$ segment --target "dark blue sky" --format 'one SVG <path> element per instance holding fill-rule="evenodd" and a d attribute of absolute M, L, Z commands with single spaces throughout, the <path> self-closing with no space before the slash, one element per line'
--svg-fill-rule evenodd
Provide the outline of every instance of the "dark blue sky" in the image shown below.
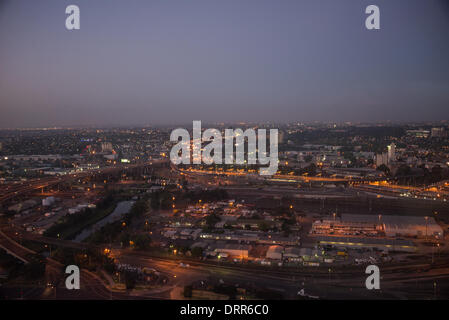
<path fill-rule="evenodd" d="M 323 121 L 436 120 L 449 119 L 449 0 L 140 0 L 0 0 L 0 127 L 153 124 L 184 123 L 192 120 L 215 121 Z M 369 31 L 364 28 L 365 9 L 368 4 L 377 4 L 381 10 L 381 31 Z M 65 30 L 65 7 L 70 4 L 78 4 L 81 11 L 81 31 Z"/>

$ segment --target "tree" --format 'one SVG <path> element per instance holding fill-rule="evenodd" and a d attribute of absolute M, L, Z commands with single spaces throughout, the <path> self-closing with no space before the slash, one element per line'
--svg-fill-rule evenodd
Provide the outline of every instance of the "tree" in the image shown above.
<path fill-rule="evenodd" d="M 384 174 L 388 176 L 390 173 L 390 169 L 384 164 L 382 164 L 376 168 L 377 171 L 381 171 L 385 173 Z"/>
<path fill-rule="evenodd" d="M 34 256 L 28 264 L 25 264 L 23 268 L 25 277 L 30 280 L 40 279 L 45 274 L 46 264 L 46 260 L 39 256 Z"/>
<path fill-rule="evenodd" d="M 270 228 L 270 226 L 264 221 L 263 221 L 259 223 L 258 226 L 259 230 L 263 231 L 264 232 L 268 231 Z"/>
<path fill-rule="evenodd" d="M 151 238 L 146 234 L 138 234 L 140 235 L 136 235 L 133 240 L 135 244 L 136 248 L 143 250 L 144 249 L 148 249 L 150 245 L 151 242 Z"/>
<path fill-rule="evenodd" d="M 317 169 L 315 164 L 313 163 L 312 163 L 306 167 L 302 170 L 304 172 L 302 173 L 306 173 L 310 176 L 313 176 L 317 174 L 316 169 Z"/>
<path fill-rule="evenodd" d="M 183 293 L 185 298 L 191 298 L 193 294 L 193 287 L 190 285 L 184 287 L 184 291 Z"/>
<path fill-rule="evenodd" d="M 432 181 L 435 182 L 440 181 L 442 178 L 443 169 L 438 165 L 437 165 L 433 167 L 431 171 Z"/>
<path fill-rule="evenodd" d="M 129 245 L 130 238 L 130 234 L 129 233 L 125 231 L 126 232 L 122 232 L 119 237 L 119 241 L 121 242 L 124 247 L 125 245 L 125 247 Z"/>
<path fill-rule="evenodd" d="M 191 251 L 193 257 L 197 257 L 197 258 L 202 256 L 203 254 L 203 248 L 199 247 L 194 247 Z"/>
<path fill-rule="evenodd" d="M 151 204 L 151 208 L 155 210 L 159 209 L 160 207 L 160 201 L 159 192 L 155 192 L 151 194 L 151 201 L 150 199 Z"/>
<path fill-rule="evenodd" d="M 130 216 L 133 217 L 141 216 L 143 214 L 148 210 L 148 203 L 146 199 L 140 199 L 134 203 L 129 213 Z"/>
<path fill-rule="evenodd" d="M 105 257 L 105 261 L 103 262 L 103 266 L 104 270 L 110 274 L 114 273 L 116 269 L 116 267 L 113 259 L 108 257 Z"/>
<path fill-rule="evenodd" d="M 137 276 L 134 272 L 126 271 L 124 275 L 126 289 L 130 290 L 134 289 L 137 281 Z"/>
<path fill-rule="evenodd" d="M 396 177 L 398 177 L 407 176 L 411 174 L 411 168 L 407 165 L 400 165 L 396 172 Z"/>
<path fill-rule="evenodd" d="M 209 215 L 205 218 L 207 226 L 211 228 L 215 226 L 215 224 L 219 222 L 220 220 L 220 218 L 214 213 L 213 213 Z"/>
<path fill-rule="evenodd" d="M 165 194 L 161 201 L 160 206 L 161 209 L 166 210 L 170 209 L 172 204 L 171 196 Z"/>

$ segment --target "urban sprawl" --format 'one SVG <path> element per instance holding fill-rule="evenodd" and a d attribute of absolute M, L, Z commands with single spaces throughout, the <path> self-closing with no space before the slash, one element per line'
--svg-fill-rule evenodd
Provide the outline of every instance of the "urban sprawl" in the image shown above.
<path fill-rule="evenodd" d="M 267 123 L 209 124 L 223 132 L 228 128 L 278 129 L 278 171 L 272 176 L 259 175 L 259 164 L 172 164 L 169 153 L 175 143 L 169 140 L 173 127 L 9 129 L 0 131 L 0 293 L 7 298 L 69 298 L 72 293 L 64 288 L 64 265 L 75 264 L 81 267 L 86 286 L 78 293 L 79 297 L 104 299 L 131 297 L 182 299 L 266 299 L 361 298 L 418 298 L 447 297 L 449 230 L 449 123 L 443 121 L 431 123 L 377 123 L 308 123 L 272 124 Z M 383 273 L 382 292 L 369 292 L 364 286 L 364 266 L 377 264 Z"/>

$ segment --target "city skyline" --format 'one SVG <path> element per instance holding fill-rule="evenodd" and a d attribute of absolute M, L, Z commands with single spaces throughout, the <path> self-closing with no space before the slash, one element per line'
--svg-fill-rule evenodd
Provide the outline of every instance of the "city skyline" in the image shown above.
<path fill-rule="evenodd" d="M 449 44 L 446 39 L 449 22 L 449 6 L 444 0 L 422 1 L 375 1 L 381 9 L 381 30 L 369 31 L 364 28 L 365 8 L 370 2 L 364 0 L 348 3 L 328 1 L 322 3 L 287 1 L 280 5 L 271 1 L 194 1 L 187 3 L 176 1 L 136 1 L 132 4 L 116 1 L 90 3 L 86 1 L 40 1 L 38 6 L 34 2 L 2 0 L 0 8 L 0 64 L 3 70 L 0 74 L 1 128 L 36 127 L 167 125 L 199 120 L 206 122 L 344 122 L 417 121 L 446 119 L 449 101 Z M 81 30 L 67 31 L 64 26 L 65 6 L 76 3 L 81 9 Z"/>
<path fill-rule="evenodd" d="M 168 318 L 222 318 L 231 315 L 275 318 L 281 310 L 290 316 L 303 313 L 309 299 L 333 304 L 328 308 L 312 306 L 314 316 L 331 317 L 342 312 L 332 301 L 349 301 L 346 310 L 360 318 L 360 312 L 351 312 L 350 301 L 385 300 L 449 300 L 449 6 L 449 0 L 130 0 L 0 0 L 0 301 L 10 304 L 15 316 L 23 310 L 38 312 L 38 304 L 18 306 L 34 300 L 46 300 L 44 314 L 62 315 L 47 302 L 63 300 L 71 301 L 142 300 L 146 313 L 159 309 Z M 137 313 L 134 305 L 96 308 L 104 319 L 104 309 Z M 72 307 L 92 316 L 89 309 Z"/>

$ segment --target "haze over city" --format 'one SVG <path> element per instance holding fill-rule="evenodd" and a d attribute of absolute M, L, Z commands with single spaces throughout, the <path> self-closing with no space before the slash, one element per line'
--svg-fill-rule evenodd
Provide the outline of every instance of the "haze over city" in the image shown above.
<path fill-rule="evenodd" d="M 446 0 L 404 0 L 396 1 L 376 0 L 381 10 L 381 30 L 369 31 L 364 28 L 365 9 L 372 1 L 294 1 L 250 0 L 212 1 L 206 0 L 174 1 L 48 1 L 0 0 L 0 128 L 58 126 L 176 124 L 193 120 L 212 121 L 385 121 L 441 120 L 446 118 L 449 101 L 449 42 L 446 37 L 449 24 L 449 6 Z M 81 11 L 81 30 L 69 31 L 64 28 L 66 6 L 76 2 Z"/>
<path fill-rule="evenodd" d="M 168 319 L 222 318 L 232 316 L 275 319 L 283 311 L 287 319 L 309 313 L 326 320 L 342 313 L 360 318 L 360 300 L 379 300 L 365 309 L 384 314 L 383 300 L 449 300 L 449 0 L 0 0 L 0 286 L 1 316 L 12 313 L 18 319 L 22 310 L 63 318 L 68 311 L 105 319 L 107 310 L 117 318 L 119 308 L 127 319 L 132 314 L 162 314 Z M 142 313 L 134 305 L 102 304 L 99 308 L 65 304 L 62 314 L 46 302 L 41 313 L 37 303 L 27 308 L 25 300 L 71 300 L 78 304 L 88 300 L 141 300 Z M 408 318 L 403 312 L 414 307 L 436 313 L 435 305 L 411 304 L 387 310 L 390 318 Z M 322 300 L 321 304 L 308 304 L 306 300 Z"/>

